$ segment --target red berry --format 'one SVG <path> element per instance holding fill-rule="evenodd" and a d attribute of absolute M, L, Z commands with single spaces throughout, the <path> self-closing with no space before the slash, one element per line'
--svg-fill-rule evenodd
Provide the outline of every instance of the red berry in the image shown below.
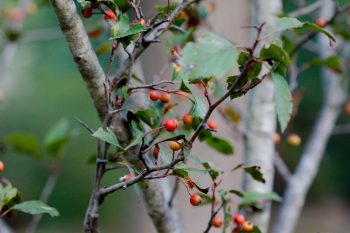
<path fill-rule="evenodd" d="M 106 21 L 111 20 L 116 20 L 116 16 L 115 12 L 114 12 L 110 9 L 109 9 L 105 11 L 104 14 L 104 18 Z"/>
<path fill-rule="evenodd" d="M 245 219 L 244 215 L 243 215 L 239 213 L 238 213 L 234 216 L 234 220 L 233 218 L 234 222 L 238 225 L 242 225 L 245 221 Z"/>
<path fill-rule="evenodd" d="M 196 194 L 192 194 L 194 195 L 191 195 L 190 199 L 190 203 L 194 206 L 198 206 L 201 202 L 201 198 L 200 195 Z"/>
<path fill-rule="evenodd" d="M 217 122 L 214 120 L 209 120 L 207 123 L 208 128 L 213 129 L 211 130 L 216 130 L 217 128 Z"/>
<path fill-rule="evenodd" d="M 193 118 L 191 114 L 187 113 L 185 114 L 184 114 L 182 119 L 185 125 L 190 126 L 191 126 L 193 122 Z"/>
<path fill-rule="evenodd" d="M 3 162 L 1 160 L 0 163 L 0 172 L 3 172 L 5 168 L 5 166 Z"/>
<path fill-rule="evenodd" d="M 84 8 L 83 14 L 84 18 L 91 18 L 92 16 L 92 9 L 93 8 L 89 7 L 85 9 Z"/>
<path fill-rule="evenodd" d="M 252 231 L 254 227 L 252 223 L 253 222 L 247 221 L 245 221 L 242 226 L 242 230 L 246 232 L 250 232 Z"/>
<path fill-rule="evenodd" d="M 154 155 L 155 160 L 157 160 L 159 155 L 160 149 L 157 143 L 154 147 L 153 152 L 152 150 L 153 157 Z"/>
<path fill-rule="evenodd" d="M 176 119 L 172 118 L 170 118 L 166 120 L 164 124 L 164 126 L 168 132 L 173 132 L 177 127 L 177 123 Z"/>
<path fill-rule="evenodd" d="M 159 95 L 157 91 L 150 91 L 149 96 L 152 101 L 157 101 L 159 99 Z"/>
<path fill-rule="evenodd" d="M 161 94 L 159 98 L 162 103 L 167 103 L 171 101 L 171 97 L 169 93 L 164 92 L 164 93 Z"/>
<path fill-rule="evenodd" d="M 222 218 L 221 218 L 217 216 L 215 216 L 212 220 L 212 225 L 216 228 L 220 228 L 222 226 L 223 222 Z"/>

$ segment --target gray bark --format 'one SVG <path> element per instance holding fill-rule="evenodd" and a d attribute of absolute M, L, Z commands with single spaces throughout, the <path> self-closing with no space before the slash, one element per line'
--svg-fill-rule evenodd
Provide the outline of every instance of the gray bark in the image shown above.
<path fill-rule="evenodd" d="M 271 79 L 266 79 L 256 88 L 248 94 L 248 111 L 246 119 L 245 162 L 246 165 L 256 165 L 260 166 L 265 178 L 266 183 L 259 183 L 255 181 L 249 176 L 245 174 L 243 187 L 245 192 L 271 192 L 272 190 L 274 173 L 274 143 L 272 137 L 276 129 L 276 118 L 275 107 L 273 99 L 274 91 L 274 86 Z M 264 22 L 266 22 L 264 29 L 265 32 L 271 29 L 274 25 L 277 18 L 277 14 L 281 11 L 281 0 L 267 0 L 269 1 L 252 0 L 253 13 L 252 25 L 259 25 Z M 268 232 L 268 228 L 270 219 L 270 212 L 271 204 L 267 203 L 263 211 L 251 213 L 248 213 L 247 217 L 263 231 L 261 232 Z"/>
<path fill-rule="evenodd" d="M 301 159 L 296 169 L 295 173 L 291 178 L 284 195 L 283 199 L 283 203 L 279 210 L 274 228 L 272 233 L 291 233 L 295 232 L 297 222 L 305 202 L 306 195 L 318 171 L 328 140 L 331 135 L 338 116 L 341 110 L 341 107 L 345 100 L 346 94 L 343 83 L 345 79 L 328 69 L 322 69 L 322 78 L 324 82 L 324 102 L 309 138 L 302 154 Z M 325 36 L 321 35 L 318 42 L 320 58 L 324 58 L 334 54 L 334 49 L 329 46 L 329 41 Z M 321 16 L 328 19 L 333 15 L 335 4 L 333 0 L 323 0 Z"/>

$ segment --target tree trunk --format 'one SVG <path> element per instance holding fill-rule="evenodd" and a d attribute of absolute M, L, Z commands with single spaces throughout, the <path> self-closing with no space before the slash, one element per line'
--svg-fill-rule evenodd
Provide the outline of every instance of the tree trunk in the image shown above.
<path fill-rule="evenodd" d="M 245 164 L 249 166 L 252 165 L 256 165 L 260 166 L 265 178 L 266 183 L 258 183 L 249 176 L 245 174 L 243 188 L 245 192 L 271 192 L 273 187 L 274 167 L 273 163 L 274 153 L 274 144 L 272 137 L 276 129 L 276 118 L 275 107 L 273 99 L 274 91 L 274 85 L 271 79 L 266 79 L 256 88 L 252 90 L 248 96 L 248 112 L 245 120 L 246 124 L 245 153 Z M 265 0 L 267 1 L 254 0 L 252 2 L 253 12 L 252 25 L 259 25 L 266 21 L 266 24 L 263 31 L 268 32 L 274 25 L 278 14 L 281 10 L 281 0 Z M 254 224 L 258 225 L 262 232 L 268 232 L 268 228 L 270 219 L 270 210 L 271 204 L 267 203 L 264 207 L 263 211 L 251 213 L 248 213 L 248 218 L 253 221 Z"/>
<path fill-rule="evenodd" d="M 322 76 L 324 83 L 324 102 L 311 134 L 307 142 L 299 163 L 294 174 L 291 178 L 284 195 L 283 199 L 283 203 L 279 210 L 273 232 L 276 233 L 293 233 L 295 229 L 304 204 L 307 193 L 319 169 L 320 163 L 324 153 L 329 137 L 330 137 L 337 118 L 341 110 L 341 107 L 345 100 L 346 92 L 345 88 L 343 84 L 344 78 L 328 69 L 322 69 Z M 320 57 L 325 58 L 335 53 L 334 49 L 330 47 L 328 39 L 324 35 L 320 35 L 318 43 Z M 335 7 L 335 2 L 332 0 L 323 0 L 321 16 L 328 19 L 333 15 Z"/>

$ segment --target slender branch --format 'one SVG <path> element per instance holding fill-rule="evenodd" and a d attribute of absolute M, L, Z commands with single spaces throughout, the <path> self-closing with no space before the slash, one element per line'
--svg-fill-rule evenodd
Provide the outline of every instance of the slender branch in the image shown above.
<path fill-rule="evenodd" d="M 224 206 L 224 202 L 222 202 L 220 206 L 219 205 L 218 209 L 213 212 L 212 213 L 206 229 L 205 229 L 204 233 L 208 233 L 212 227 L 212 222 L 214 218 L 219 212 L 223 207 Z"/>
<path fill-rule="evenodd" d="M 309 14 L 314 11 L 321 7 L 323 3 L 319 0 L 309 5 L 298 9 L 288 14 L 289 17 L 297 17 Z"/>
<path fill-rule="evenodd" d="M 277 153 L 275 153 L 274 160 L 274 162 L 276 169 L 278 172 L 282 177 L 287 184 L 288 184 L 290 180 L 292 175 L 289 169 L 282 159 L 280 155 Z"/>
<path fill-rule="evenodd" d="M 180 181 L 179 178 L 176 178 L 175 183 L 174 181 L 174 186 L 170 197 L 168 202 L 168 206 L 171 208 L 176 195 L 179 188 Z"/>
<path fill-rule="evenodd" d="M 333 135 L 348 134 L 350 133 L 350 124 L 343 124 L 345 125 L 341 125 L 335 126 L 332 133 Z"/>
<path fill-rule="evenodd" d="M 175 159 L 171 162 L 165 165 L 157 167 L 151 167 L 147 170 L 148 169 L 145 169 L 138 175 L 133 179 L 113 185 L 106 187 L 101 188 L 98 194 L 100 199 L 102 199 L 107 195 L 121 189 L 125 189 L 130 186 L 143 180 L 145 177 L 153 172 L 157 171 L 166 170 L 173 167 L 175 165 L 180 162 L 184 160 L 184 156 L 179 156 L 179 157 Z"/>
<path fill-rule="evenodd" d="M 130 55 L 132 59 L 126 59 L 122 65 L 121 65 L 112 79 L 112 90 L 117 86 L 118 80 L 122 77 L 124 73 L 126 73 L 132 64 L 131 62 L 137 59 L 153 41 L 157 40 L 169 27 L 171 27 L 172 23 L 179 14 L 186 8 L 192 4 L 201 0 L 186 0 L 179 4 L 178 6 L 167 18 L 159 23 L 141 36 L 139 40 L 135 43 L 135 47 Z"/>
<path fill-rule="evenodd" d="M 59 178 L 60 170 L 58 160 L 56 160 L 53 164 L 50 170 L 50 173 L 45 185 L 41 194 L 40 200 L 45 203 L 47 203 L 49 198 L 50 197 L 57 182 L 58 176 Z M 32 217 L 32 219 L 27 228 L 26 233 L 32 233 L 36 232 L 36 230 L 43 216 L 41 213 L 40 215 L 36 215 Z"/>

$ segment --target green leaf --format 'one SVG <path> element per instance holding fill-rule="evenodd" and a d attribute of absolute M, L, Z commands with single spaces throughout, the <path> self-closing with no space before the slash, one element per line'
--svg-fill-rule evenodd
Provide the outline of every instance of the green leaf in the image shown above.
<path fill-rule="evenodd" d="M 19 194 L 17 188 L 11 186 L 13 185 L 9 184 L 5 185 L 7 186 L 3 186 L 0 182 L 0 203 L 1 207 L 7 205 L 15 199 L 19 199 Z"/>
<path fill-rule="evenodd" d="M 220 174 L 222 174 L 222 171 L 218 168 L 214 167 L 211 163 L 207 162 L 203 162 L 202 165 L 209 173 L 210 176 L 213 181 L 215 181 Z"/>
<path fill-rule="evenodd" d="M 261 172 L 261 168 L 258 166 L 252 166 L 250 167 L 245 167 L 244 169 L 246 173 L 247 173 L 255 180 L 262 183 L 265 183 L 265 180 L 262 173 Z"/>
<path fill-rule="evenodd" d="M 244 194 L 241 192 L 237 190 L 233 189 L 229 190 L 229 192 L 236 195 L 240 197 L 244 197 Z"/>
<path fill-rule="evenodd" d="M 203 193 L 198 193 L 198 196 L 199 194 L 202 200 L 201 205 L 211 204 L 213 200 L 211 196 Z"/>
<path fill-rule="evenodd" d="M 326 67 L 337 73 L 342 73 L 342 65 L 340 60 L 338 56 L 334 55 L 333 55 L 324 59 L 316 58 L 311 61 L 311 64 L 314 65 L 318 65 Z"/>
<path fill-rule="evenodd" d="M 120 144 L 113 131 L 109 128 L 103 129 L 105 128 L 100 127 L 99 129 L 92 134 L 92 136 L 108 143 L 117 147 L 121 149 L 123 149 L 123 148 Z"/>
<path fill-rule="evenodd" d="M 35 215 L 38 214 L 44 214 L 44 213 L 48 214 L 52 217 L 54 217 L 59 216 L 59 212 L 54 208 L 49 206 L 41 201 L 33 200 L 31 201 L 26 201 L 19 204 L 15 205 L 10 209 L 12 209 L 26 213 Z"/>
<path fill-rule="evenodd" d="M 111 40 L 124 38 L 138 34 L 144 31 L 145 31 L 145 27 L 140 24 L 142 23 L 130 24 L 129 23 L 129 19 L 127 15 L 125 14 L 120 14 L 118 17 L 118 22 L 119 26 L 116 30 L 116 34 L 112 37 L 110 38 Z"/>
<path fill-rule="evenodd" d="M 5 137 L 5 142 L 11 146 L 16 152 L 22 154 L 29 155 L 35 158 L 39 158 L 40 156 L 40 145 L 38 140 L 34 135 L 26 133 L 20 132 L 15 132 L 10 134 Z"/>
<path fill-rule="evenodd" d="M 156 112 L 151 108 L 146 108 L 148 109 L 143 109 L 138 111 L 135 113 L 137 117 L 138 117 L 144 122 L 152 128 L 155 128 L 159 121 L 159 119 Z"/>
<path fill-rule="evenodd" d="M 182 169 L 174 169 L 172 173 L 176 176 L 183 178 L 188 178 L 189 176 L 188 172 L 186 170 Z"/>
<path fill-rule="evenodd" d="M 199 79 L 214 76 L 217 78 L 221 78 L 225 75 L 232 69 L 236 66 L 237 62 L 236 61 L 238 57 L 238 53 L 235 47 L 231 42 L 220 36 L 216 34 L 211 33 L 201 37 L 197 43 L 188 42 L 183 51 L 183 55 L 180 59 L 180 64 L 185 72 L 186 70 L 190 79 Z"/>
<path fill-rule="evenodd" d="M 178 169 L 179 169 L 183 170 L 187 172 L 193 172 L 203 175 L 207 174 L 208 172 L 207 170 L 197 169 L 199 168 L 190 167 L 182 165 L 178 166 L 175 167 Z"/>
<path fill-rule="evenodd" d="M 192 107 L 190 111 L 190 113 L 193 117 L 203 119 L 206 114 L 207 110 L 207 106 L 206 105 L 199 97 L 194 96 L 193 95 L 195 102 Z"/>
<path fill-rule="evenodd" d="M 256 225 L 254 225 L 253 230 L 248 233 L 251 233 L 262 233 L 258 226 Z M 241 230 L 240 233 L 247 233 L 246 231 Z"/>
<path fill-rule="evenodd" d="M 268 48 L 263 47 L 261 50 L 260 55 L 260 59 L 265 60 L 270 60 L 278 62 L 280 62 L 286 65 L 290 64 L 290 61 L 288 53 L 282 48 L 279 46 L 275 44 L 271 44 Z"/>
<path fill-rule="evenodd" d="M 207 138 L 206 141 L 209 146 L 219 152 L 225 155 L 231 155 L 234 153 L 234 149 L 233 147 L 228 141 L 215 136 L 214 136 Z"/>
<path fill-rule="evenodd" d="M 129 29 L 122 33 L 117 33 L 116 36 L 115 36 L 109 39 L 118 39 L 130 36 L 141 33 L 141 32 L 145 31 L 144 25 L 143 27 L 140 23 L 136 23 L 138 24 L 132 24 Z"/>
<path fill-rule="evenodd" d="M 335 42 L 336 40 L 333 34 L 320 27 L 315 24 L 307 22 L 304 23 L 295 18 L 282 17 L 277 20 L 276 25 L 272 31 L 267 35 L 264 37 L 267 37 L 275 33 L 293 29 L 304 29 L 318 32 L 322 33 L 328 37 L 331 40 Z"/>
<path fill-rule="evenodd" d="M 286 80 L 279 74 L 275 72 L 272 72 L 272 78 L 275 85 L 275 88 L 274 99 L 276 111 L 281 131 L 285 130 L 290 120 L 293 106 L 292 100 L 292 96 Z"/>
<path fill-rule="evenodd" d="M 190 88 L 189 88 L 187 84 L 183 79 L 181 82 L 180 90 L 181 90 L 187 93 L 192 94 L 192 92 Z"/>
<path fill-rule="evenodd" d="M 77 135 L 77 131 L 73 130 L 70 129 L 69 123 L 67 119 L 62 119 L 56 123 L 47 133 L 44 139 L 44 144 L 48 153 L 54 156 L 58 156 L 64 147 L 70 140 L 73 137 Z"/>
<path fill-rule="evenodd" d="M 303 24 L 302 29 L 304 29 L 308 30 L 322 33 L 328 37 L 328 38 L 334 42 L 336 42 L 336 40 L 335 36 L 331 33 L 315 24 L 307 22 Z"/>
<path fill-rule="evenodd" d="M 259 208 L 263 207 L 261 205 L 262 202 L 267 201 L 273 201 L 280 202 L 282 199 L 277 193 L 273 192 L 245 192 L 243 197 L 239 205 L 239 208 L 242 208 L 248 206 L 254 206 Z"/>
<path fill-rule="evenodd" d="M 134 130 L 134 136 L 131 142 L 130 143 L 124 150 L 127 150 L 134 146 L 135 146 L 140 143 L 141 143 L 143 135 L 143 131 L 141 131 L 137 123 L 133 121 L 132 123 L 132 127 Z"/>

